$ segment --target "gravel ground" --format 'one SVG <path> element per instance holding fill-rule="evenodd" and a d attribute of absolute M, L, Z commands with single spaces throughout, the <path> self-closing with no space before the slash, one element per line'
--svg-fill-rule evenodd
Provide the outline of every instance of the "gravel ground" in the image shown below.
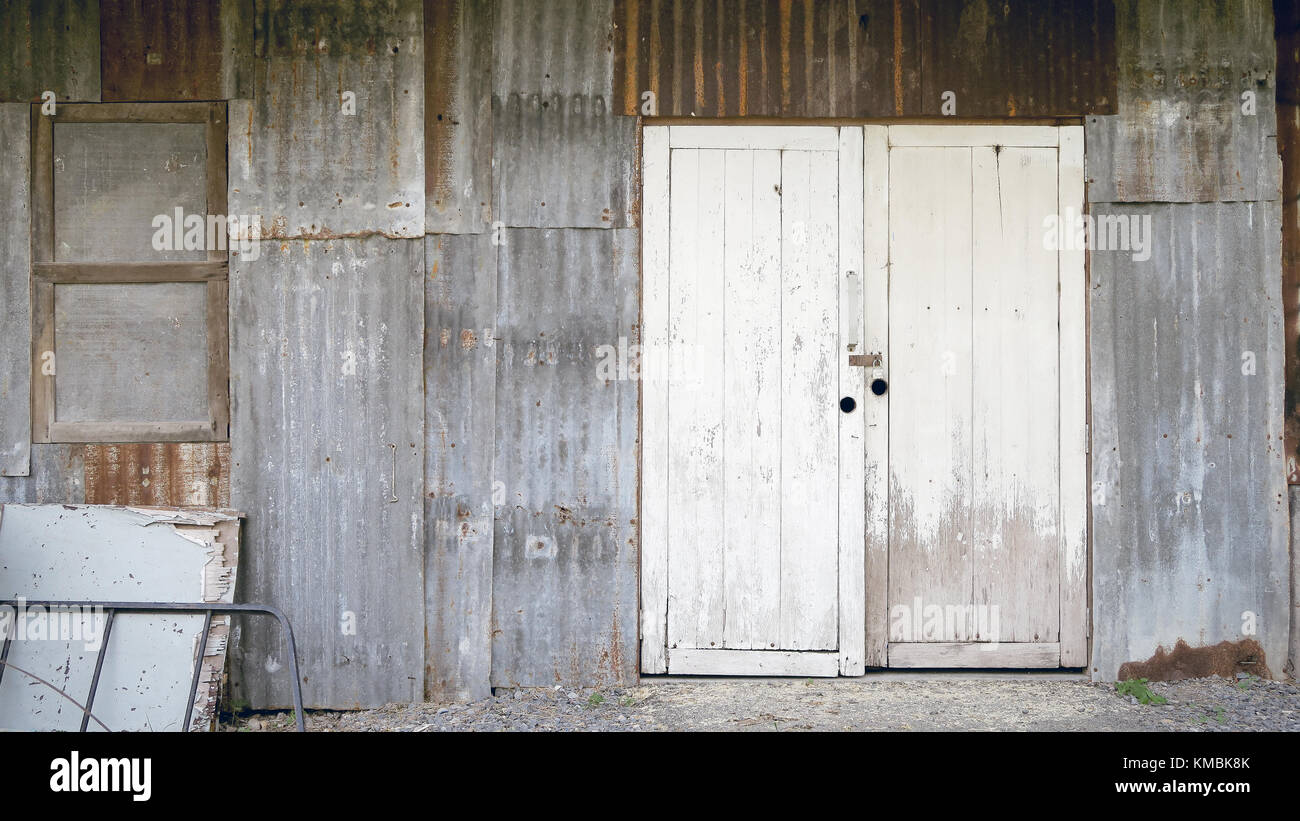
<path fill-rule="evenodd" d="M 1055 675 L 996 676 L 883 674 L 857 679 L 782 680 L 742 679 L 650 680 L 635 688 L 602 690 L 540 689 L 497 690 L 493 698 L 471 704 L 405 704 L 352 712 L 312 711 L 308 716 L 308 731 L 679 731 L 918 730 L 1207 731 L 1300 730 L 1300 690 L 1293 684 L 1249 678 L 1236 681 L 1214 678 L 1150 684 L 1151 692 L 1168 700 L 1166 704 L 1141 704 L 1136 697 L 1117 694 L 1115 686 Z M 293 729 L 292 713 L 264 713 L 238 718 L 228 731 L 283 731 Z"/>

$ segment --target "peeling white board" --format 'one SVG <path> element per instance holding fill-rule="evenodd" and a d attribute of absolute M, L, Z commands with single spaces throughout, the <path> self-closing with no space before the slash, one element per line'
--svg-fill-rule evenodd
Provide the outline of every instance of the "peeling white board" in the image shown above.
<path fill-rule="evenodd" d="M 0 505 L 0 600 L 231 603 L 238 559 L 237 515 L 229 512 L 62 505 Z M 118 613 L 114 617 L 92 713 L 111 730 L 181 731 L 203 622 L 202 615 Z M 76 704 L 31 677 L 38 676 L 82 704 L 86 702 L 103 633 L 104 613 L 77 613 L 55 619 L 43 611 L 10 609 L 0 613 L 0 626 L 12 635 L 6 667 L 0 680 L 0 730 L 78 730 L 84 713 Z M 205 728 L 215 707 L 215 687 L 223 665 L 229 617 L 213 616 L 191 728 Z M 103 730 L 91 720 L 89 730 Z"/>

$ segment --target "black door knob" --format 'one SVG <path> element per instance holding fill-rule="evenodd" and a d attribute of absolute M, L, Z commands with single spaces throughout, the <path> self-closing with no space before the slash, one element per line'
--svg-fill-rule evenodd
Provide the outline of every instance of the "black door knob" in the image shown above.
<path fill-rule="evenodd" d="M 871 383 L 871 390 L 874 395 L 879 396 L 885 394 L 888 389 L 888 384 L 886 380 L 882 378 L 876 378 Z"/>
<path fill-rule="evenodd" d="M 856 407 L 856 402 L 854 398 L 847 396 L 840 399 L 840 409 L 846 414 L 854 411 Z"/>

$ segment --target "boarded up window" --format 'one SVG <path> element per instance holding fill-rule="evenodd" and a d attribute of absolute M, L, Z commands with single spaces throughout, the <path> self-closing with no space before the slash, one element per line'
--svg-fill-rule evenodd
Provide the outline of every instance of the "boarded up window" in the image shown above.
<path fill-rule="evenodd" d="M 227 268 L 225 103 L 183 103 L 179 104 L 63 105 L 50 117 L 33 105 L 33 440 L 40 442 L 137 442 L 225 440 L 228 436 Z"/>

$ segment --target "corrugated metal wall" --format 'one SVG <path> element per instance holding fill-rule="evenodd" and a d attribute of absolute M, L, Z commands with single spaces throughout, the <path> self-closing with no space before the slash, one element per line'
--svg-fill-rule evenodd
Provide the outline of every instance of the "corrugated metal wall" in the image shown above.
<path fill-rule="evenodd" d="M 637 663 L 636 382 L 605 384 L 597 380 L 598 348 L 637 343 L 639 232 L 635 229 L 638 212 L 636 118 L 613 114 L 612 3 L 575 0 L 541 4 L 515 0 L 488 2 L 426 2 L 427 42 L 438 42 L 455 70 L 426 78 L 431 117 L 434 142 L 427 149 L 447 175 L 430 183 L 430 231 L 476 235 L 431 237 L 426 263 L 429 497 L 427 578 L 429 696 L 475 696 L 492 686 L 623 683 L 635 680 Z M 478 141 L 491 137 L 491 155 L 484 156 Z"/>
<path fill-rule="evenodd" d="M 49 87 L 63 100 L 230 99 L 230 213 L 261 215 L 272 238 L 255 258 L 231 257 L 232 441 L 229 446 L 34 445 L 28 470 L 20 414 L 0 415 L 0 475 L 0 501 L 233 504 L 246 512 L 242 597 L 281 604 L 297 627 L 309 704 L 335 708 L 427 697 L 478 698 L 494 686 L 628 683 L 637 671 L 636 381 L 599 379 L 601 356 L 639 344 L 639 183 L 636 115 L 845 118 L 934 116 L 951 90 L 959 118 L 1087 115 L 1090 202 L 1095 211 L 1151 217 L 1156 236 L 1151 262 L 1096 253 L 1092 270 L 1093 464 L 1094 673 L 1101 679 L 1180 637 L 1196 645 L 1240 636 L 1240 611 L 1255 611 L 1270 663 L 1286 650 L 1286 515 L 1281 440 L 1283 354 L 1272 27 L 1267 1 L 1082 0 L 1066 3 L 911 0 L 372 0 L 124 2 L 84 2 L 7 4 L 1 11 L 0 127 L 8 158 L 22 155 L 29 102 Z M 245 624 L 231 659 L 241 695 L 260 707 L 285 704 L 282 645 L 272 629 Z M 24 244 L 2 243 L 5 336 L 23 338 Z M 7 346 L 0 357 L 0 392 L 26 393 L 27 346 Z M 26 183 L 19 162 L 0 168 L 0 191 L 12 200 Z M 25 236 L 19 209 L 9 210 L 1 237 Z M 1257 113 L 1241 116 L 1238 96 L 1255 90 Z"/>
<path fill-rule="evenodd" d="M 1154 242 L 1149 262 L 1135 261 L 1129 252 L 1093 252 L 1091 260 L 1093 676 L 1113 681 L 1121 663 L 1145 659 L 1182 639 L 1195 646 L 1245 638 L 1252 622 L 1272 668 L 1283 667 L 1288 645 L 1288 509 L 1283 447 L 1283 359 L 1279 164 L 1275 143 L 1273 19 L 1268 0 L 1191 4 L 1177 0 L 1119 0 L 1116 19 L 1120 81 L 1119 114 L 1086 119 L 1090 210 L 1094 213 L 1149 218 Z M 1244 114 L 1241 94 L 1255 92 L 1256 114 Z"/>

